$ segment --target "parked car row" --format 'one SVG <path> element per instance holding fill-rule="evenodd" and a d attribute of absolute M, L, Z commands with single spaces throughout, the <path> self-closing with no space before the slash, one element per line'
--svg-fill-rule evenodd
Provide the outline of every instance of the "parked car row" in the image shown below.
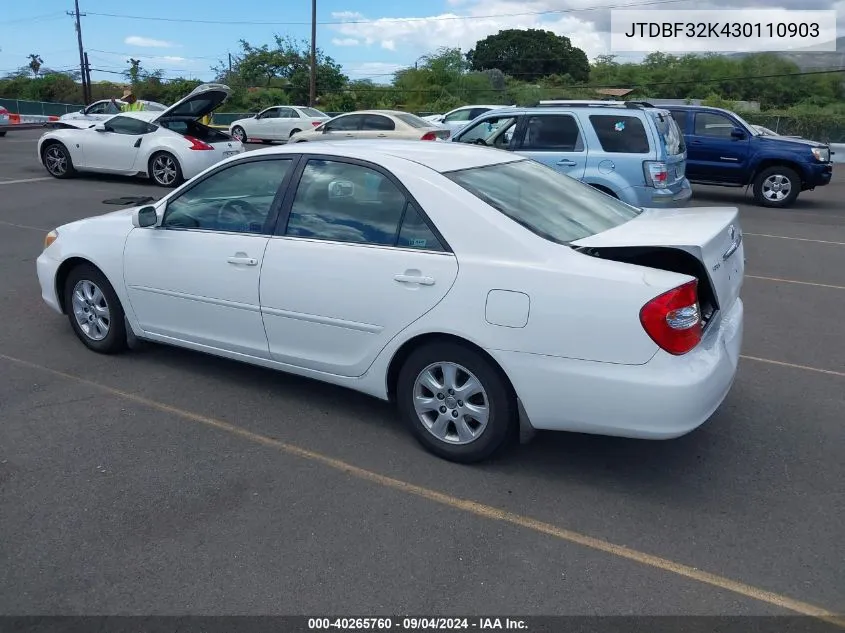
<path fill-rule="evenodd" d="M 242 152 L 245 141 L 297 143 L 362 139 L 395 139 L 470 143 L 518 153 L 586 183 L 635 207 L 685 207 L 692 195 L 691 183 L 731 187 L 752 187 L 756 203 L 770 207 L 789 207 L 803 191 L 828 184 L 833 174 L 829 145 L 799 138 L 780 136 L 749 124 L 736 114 L 723 109 L 699 106 L 655 107 L 645 102 L 571 101 L 543 101 L 534 107 L 480 105 L 460 107 L 442 116 L 424 118 L 398 110 L 366 110 L 331 117 L 316 109 L 302 106 L 274 106 L 230 123 L 227 134 L 200 123 L 226 100 L 230 89 L 219 84 L 205 84 L 172 107 L 154 105 L 144 111 L 105 116 L 99 112 L 106 102 L 99 102 L 60 121 L 63 128 L 46 133 L 38 143 L 39 156 L 50 174 L 62 178 L 80 170 L 132 175 L 145 174 L 161 186 L 174 186 L 232 153 Z M 105 119 L 90 126 L 92 117 Z"/>

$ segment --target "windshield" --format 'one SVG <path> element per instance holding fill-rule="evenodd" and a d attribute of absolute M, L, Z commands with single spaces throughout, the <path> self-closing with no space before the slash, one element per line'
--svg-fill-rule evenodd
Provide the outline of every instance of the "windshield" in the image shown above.
<path fill-rule="evenodd" d="M 444 175 L 491 206 L 534 233 L 553 242 L 565 244 L 606 231 L 624 223 L 639 215 L 642 210 L 626 204 L 592 187 L 531 160 L 519 161 L 445 173 Z"/>
<path fill-rule="evenodd" d="M 428 121 L 409 113 L 396 113 L 395 117 L 412 127 L 417 128 L 421 128 L 434 127 L 430 121 Z"/>
<path fill-rule="evenodd" d="M 303 107 L 299 110 L 308 117 L 317 118 L 328 118 L 328 115 L 316 109 L 308 107 Z"/>

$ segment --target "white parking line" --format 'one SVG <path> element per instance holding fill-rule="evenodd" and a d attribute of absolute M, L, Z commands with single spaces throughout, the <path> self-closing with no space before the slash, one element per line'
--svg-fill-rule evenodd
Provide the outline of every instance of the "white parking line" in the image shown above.
<path fill-rule="evenodd" d="M 13 223 L 0 220 L 0 225 L 4 225 L 16 228 L 31 230 L 42 232 L 47 232 L 50 230 L 32 226 Z"/>
<path fill-rule="evenodd" d="M 787 283 L 834 289 L 845 290 L 845 286 L 840 286 L 836 285 L 802 281 L 779 278 L 775 278 L 763 276 L 745 275 L 746 278 L 776 282 L 781 283 Z"/>
<path fill-rule="evenodd" d="M 4 181 L 0 180 L 0 185 L 6 185 L 27 183 L 45 181 L 56 180 L 51 177 L 39 177 L 37 178 L 22 179 L 14 180 L 10 180 Z"/>
<path fill-rule="evenodd" d="M 743 232 L 743 235 L 758 237 L 765 237 L 769 238 L 790 240 L 833 245 L 845 246 L 845 242 L 840 242 L 821 240 L 803 238 L 765 234 L 760 234 Z"/>

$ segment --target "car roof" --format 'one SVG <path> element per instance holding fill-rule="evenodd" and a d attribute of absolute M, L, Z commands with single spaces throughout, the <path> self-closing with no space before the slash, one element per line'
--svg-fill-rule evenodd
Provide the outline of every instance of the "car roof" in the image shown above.
<path fill-rule="evenodd" d="M 496 109 L 486 113 L 481 116 L 488 116 L 501 111 L 506 111 L 510 114 L 516 115 L 537 114 L 557 114 L 569 113 L 575 110 L 588 110 L 600 114 L 612 114 L 617 115 L 624 112 L 626 116 L 634 114 L 638 112 L 655 111 L 669 111 L 662 107 L 648 108 L 629 108 L 621 106 L 609 106 L 561 105 L 559 106 L 525 107 L 511 106 L 497 106 Z"/>
<path fill-rule="evenodd" d="M 663 106 L 663 109 L 672 110 L 696 110 L 716 112 L 728 113 L 732 112 L 726 109 L 710 106 L 696 105 L 684 104 L 682 105 L 675 105 Z"/>
<path fill-rule="evenodd" d="M 385 159 L 399 159 L 415 163 L 441 173 L 478 167 L 529 160 L 517 154 L 480 146 L 437 141 L 399 140 L 373 140 L 328 141 L 277 146 L 249 152 L 247 156 L 268 155 L 301 154 L 327 155 L 364 160 L 379 164 Z"/>
<path fill-rule="evenodd" d="M 380 110 L 374 109 L 370 110 L 357 110 L 352 112 L 344 113 L 337 116 L 342 116 L 354 114 L 356 115 L 367 114 L 376 114 L 392 116 L 401 115 L 406 115 L 410 114 L 414 116 L 418 116 L 410 112 L 401 111 L 397 110 L 383 109 Z"/>

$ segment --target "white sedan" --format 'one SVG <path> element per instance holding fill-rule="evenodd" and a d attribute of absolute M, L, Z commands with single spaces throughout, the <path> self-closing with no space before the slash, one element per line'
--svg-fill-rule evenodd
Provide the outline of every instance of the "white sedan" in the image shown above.
<path fill-rule="evenodd" d="M 743 330 L 744 251 L 736 208 L 645 210 L 634 208 L 536 162 L 506 152 L 474 146 L 396 141 L 362 141 L 274 147 L 225 160 L 150 206 L 117 211 L 66 224 L 49 233 L 36 265 L 43 299 L 55 311 L 66 315 L 76 336 L 94 352 L 115 353 L 141 340 L 165 343 L 309 377 L 396 402 L 402 418 L 425 447 L 446 459 L 470 463 L 490 456 L 518 432 L 526 438 L 539 429 L 658 439 L 682 436 L 707 421 L 727 395 L 736 375 Z"/>
<path fill-rule="evenodd" d="M 37 149 L 39 159 L 51 175 L 57 178 L 67 178 L 78 172 L 95 172 L 130 176 L 146 175 L 156 184 L 166 187 L 173 187 L 194 176 L 223 159 L 244 152 L 243 144 L 222 132 L 201 124 L 199 120 L 220 105 L 229 96 L 229 88 L 219 84 L 203 84 L 165 111 L 157 112 L 131 112 L 114 116 L 103 122 L 92 124 L 76 121 L 65 123 L 80 126 L 50 130 L 39 139 Z"/>
<path fill-rule="evenodd" d="M 257 141 L 267 142 L 274 141 L 286 141 L 296 133 L 315 127 L 327 121 L 331 118 L 326 114 L 311 107 L 274 106 L 261 111 L 253 117 L 236 120 L 229 125 L 229 132 L 232 137 L 242 142 Z"/>
<path fill-rule="evenodd" d="M 447 140 L 450 135 L 448 128 L 425 120 L 408 112 L 389 110 L 366 110 L 339 115 L 324 123 L 309 130 L 305 130 L 292 136 L 289 142 L 298 143 L 313 141 L 327 141 L 365 139 L 424 140 L 428 141 Z"/>
<path fill-rule="evenodd" d="M 59 117 L 59 121 L 105 121 L 121 111 L 116 108 L 111 99 L 106 99 L 97 101 L 78 111 L 64 114 Z M 166 110 L 167 106 L 163 104 L 146 100 L 138 100 L 144 105 L 144 111 L 153 112 L 161 112 Z M 115 101 L 118 106 L 123 106 L 126 102 L 117 98 Z"/>
<path fill-rule="evenodd" d="M 460 107 L 450 111 L 445 114 L 422 117 L 432 123 L 440 124 L 450 130 L 453 135 L 474 119 L 490 111 L 513 106 L 493 105 L 471 105 Z"/>

